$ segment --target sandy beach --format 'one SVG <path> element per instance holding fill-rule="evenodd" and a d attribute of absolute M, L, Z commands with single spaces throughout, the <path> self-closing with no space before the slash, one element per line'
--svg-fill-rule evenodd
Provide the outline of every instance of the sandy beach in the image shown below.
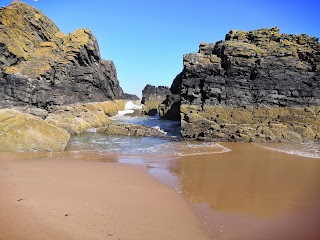
<path fill-rule="evenodd" d="M 131 165 L 74 159 L 64 156 L 42 158 L 47 154 L 39 154 L 36 158 L 23 154 L 12 154 L 0 153 L 0 240 L 6 240 L 39 239 L 43 240 L 48 239 L 119 239 L 123 240 L 128 239 L 207 239 L 199 221 L 185 199 L 172 189 L 162 184 L 150 176 L 143 167 Z"/>

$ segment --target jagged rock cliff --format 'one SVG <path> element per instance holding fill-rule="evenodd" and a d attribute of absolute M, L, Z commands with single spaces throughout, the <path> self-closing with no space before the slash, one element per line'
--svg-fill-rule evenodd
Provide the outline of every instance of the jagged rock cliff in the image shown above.
<path fill-rule="evenodd" d="M 66 35 L 59 31 L 56 25 L 40 11 L 26 4 L 19 2 L 15 2 L 6 7 L 0 8 L 0 108 L 9 107 L 16 105 L 32 105 L 43 108 L 47 108 L 50 106 L 80 102 L 103 101 L 124 98 L 124 94 L 120 86 L 117 78 L 116 69 L 112 61 L 108 61 L 101 59 L 98 44 L 96 39 L 88 29 L 78 29 L 73 33 Z"/>
<path fill-rule="evenodd" d="M 171 94 L 169 87 L 165 86 L 159 86 L 157 87 L 149 84 L 145 86 L 145 87 L 142 91 L 142 96 L 144 101 L 161 101 L 165 100 L 167 95 Z"/>
<path fill-rule="evenodd" d="M 199 53 L 186 54 L 183 59 L 184 69 L 175 79 L 170 91 L 180 95 L 181 109 L 175 114 L 181 114 L 182 136 L 186 138 L 222 141 L 300 141 L 310 140 L 318 141 L 320 136 L 320 45 L 317 38 L 304 35 L 280 34 L 278 28 L 262 29 L 248 32 L 232 30 L 226 35 L 225 40 L 210 44 L 200 43 Z"/>

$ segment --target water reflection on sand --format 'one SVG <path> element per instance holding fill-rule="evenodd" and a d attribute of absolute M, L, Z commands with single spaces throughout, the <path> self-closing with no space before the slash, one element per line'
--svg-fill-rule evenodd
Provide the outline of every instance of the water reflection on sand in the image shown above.
<path fill-rule="evenodd" d="M 276 239 L 320 239 L 320 234 L 314 220 L 320 220 L 320 159 L 307 158 L 275 152 L 244 143 L 229 143 L 224 145 L 232 150 L 222 154 L 203 155 L 195 157 L 183 157 L 171 170 L 174 175 L 180 176 L 180 185 L 184 194 L 198 212 L 211 236 L 218 239 Z"/>
<path fill-rule="evenodd" d="M 69 148 L 71 157 L 89 160 L 85 152 L 89 150 L 91 158 L 100 161 L 108 160 L 123 163 L 139 164 L 146 167 L 151 174 L 164 183 L 174 188 L 189 201 L 212 239 L 253 239 L 308 239 L 315 240 L 320 239 L 320 232 L 317 227 L 320 220 L 320 158 L 308 158 L 292 154 L 281 153 L 278 150 L 292 149 L 293 145 L 276 145 L 280 149 L 273 150 L 272 145 L 265 146 L 246 143 L 231 143 L 211 144 L 172 141 L 160 139 L 144 138 L 106 138 L 106 136 L 92 135 L 85 135 L 74 139 Z"/>

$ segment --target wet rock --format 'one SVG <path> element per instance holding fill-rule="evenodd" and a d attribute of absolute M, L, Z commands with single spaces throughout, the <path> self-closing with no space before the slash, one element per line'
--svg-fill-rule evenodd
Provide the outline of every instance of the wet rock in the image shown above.
<path fill-rule="evenodd" d="M 153 116 L 157 115 L 159 111 L 158 109 L 162 102 L 160 101 L 143 101 L 142 104 L 143 104 L 142 108 L 142 112 L 146 115 Z"/>
<path fill-rule="evenodd" d="M 134 124 L 120 124 L 118 125 L 109 125 L 108 127 L 102 128 L 97 129 L 97 132 L 104 133 L 108 135 L 113 135 L 132 136 L 136 136 L 161 137 L 165 137 L 166 135 L 167 134 L 157 129 L 140 125 Z"/>
<path fill-rule="evenodd" d="M 171 94 L 173 95 L 168 95 L 166 99 L 160 104 L 158 109 L 160 118 L 176 121 L 179 121 L 180 119 L 180 97 L 179 95 L 175 95 Z"/>
<path fill-rule="evenodd" d="M 71 134 L 79 134 L 92 128 L 97 128 L 106 126 L 111 123 L 109 116 L 113 116 L 117 114 L 117 112 L 124 109 L 125 101 L 121 100 L 117 100 L 115 101 L 100 102 L 81 104 L 77 104 L 65 106 L 56 106 L 48 115 L 45 120 L 47 122 L 66 130 Z"/>
<path fill-rule="evenodd" d="M 161 103 L 166 99 L 167 95 L 171 94 L 169 87 L 163 86 L 158 86 L 158 87 L 151 85 L 147 84 L 149 85 L 146 85 L 142 92 L 142 99 L 141 103 L 144 104 L 143 109 L 143 111 L 145 115 L 154 116 L 159 113 L 159 108 Z"/>
<path fill-rule="evenodd" d="M 315 141 L 319 141 L 318 136 L 320 136 L 320 117 L 317 113 L 320 107 L 311 107 L 309 112 L 302 108 L 296 107 L 285 107 L 281 108 L 269 107 L 233 107 L 211 106 L 206 106 L 204 110 L 200 107 L 195 105 L 182 105 L 181 110 L 181 124 L 184 131 L 182 131 L 182 137 L 207 141 L 224 141 L 233 142 L 237 141 L 256 142 L 292 142 Z"/>

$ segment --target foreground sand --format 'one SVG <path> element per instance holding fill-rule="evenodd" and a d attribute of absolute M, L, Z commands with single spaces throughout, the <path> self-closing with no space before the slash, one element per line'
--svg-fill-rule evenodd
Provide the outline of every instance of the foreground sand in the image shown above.
<path fill-rule="evenodd" d="M 57 239 L 61 240 L 66 239 L 131 239 L 198 239 L 196 240 L 207 239 L 198 220 L 185 200 L 172 189 L 159 183 L 150 176 L 143 168 L 135 166 L 93 161 L 84 161 L 63 155 L 57 158 L 44 158 L 40 154 L 36 160 L 25 155 L 0 153 L 0 240 L 30 239 L 34 240 Z M 90 158 L 89 154 L 86 158 Z"/>

